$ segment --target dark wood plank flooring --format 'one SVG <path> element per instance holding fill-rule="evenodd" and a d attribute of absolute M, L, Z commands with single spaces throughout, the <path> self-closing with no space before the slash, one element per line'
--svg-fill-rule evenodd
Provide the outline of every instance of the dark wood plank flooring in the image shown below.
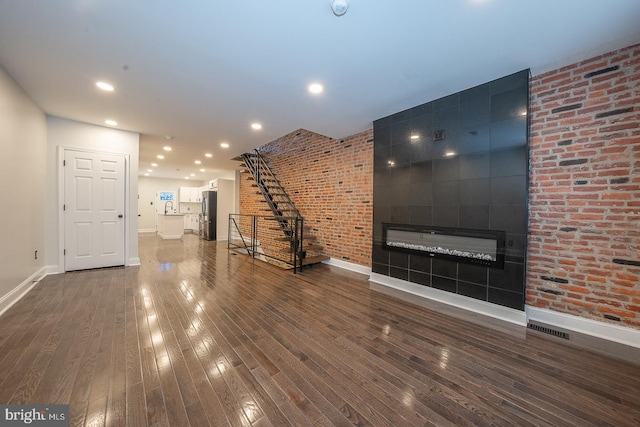
<path fill-rule="evenodd" d="M 72 426 L 289 426 L 368 425 L 379 426 L 640 426 L 640 365 L 582 350 L 521 328 L 476 316 L 470 321 L 431 310 L 371 289 L 366 276 L 320 264 L 297 275 L 228 251 L 224 243 L 204 242 L 189 234 L 181 241 L 163 241 L 149 235 L 140 237 L 141 267 L 105 269 L 48 276 L 0 318 L 0 404 L 69 403 Z"/>

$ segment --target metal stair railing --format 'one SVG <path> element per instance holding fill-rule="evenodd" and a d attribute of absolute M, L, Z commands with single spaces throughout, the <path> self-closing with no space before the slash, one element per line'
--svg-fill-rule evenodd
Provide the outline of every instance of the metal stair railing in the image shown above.
<path fill-rule="evenodd" d="M 279 228 L 274 228 L 272 232 L 266 223 L 274 217 L 245 214 L 229 214 L 229 222 L 228 249 L 240 250 L 254 258 L 266 261 L 267 258 L 292 266 L 294 274 L 303 268 L 303 256 L 300 245 L 302 231 L 304 227 L 304 221 L 302 217 L 285 217 L 290 225 L 289 234 L 294 238 L 286 238 L 281 244 L 275 236 L 279 235 Z"/>
<path fill-rule="evenodd" d="M 241 155 L 242 159 L 252 175 L 257 186 L 284 234 L 290 239 L 293 250 L 294 243 L 300 243 L 294 241 L 291 231 L 292 229 L 289 223 L 290 217 L 302 218 L 300 213 L 272 171 L 265 159 L 256 149 L 251 152 Z M 303 238 L 301 229 L 299 239 Z"/>
<path fill-rule="evenodd" d="M 254 257 L 255 257 L 257 243 L 256 238 L 257 218 L 252 216 L 252 221 L 250 235 L 250 246 L 247 246 L 246 237 L 243 233 L 239 224 L 238 223 L 243 215 L 235 214 L 229 214 L 228 240 L 227 238 L 228 245 L 228 249 L 233 246 L 240 247 L 236 242 L 239 240 L 247 253 Z"/>

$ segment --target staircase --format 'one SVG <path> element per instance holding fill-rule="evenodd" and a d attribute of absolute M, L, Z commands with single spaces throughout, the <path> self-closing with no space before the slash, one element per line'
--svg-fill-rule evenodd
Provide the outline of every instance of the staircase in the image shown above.
<path fill-rule="evenodd" d="M 282 237 L 275 239 L 282 242 L 288 242 L 288 249 L 284 249 L 294 256 L 294 272 L 296 267 L 310 266 L 330 258 L 319 254 L 323 247 L 318 244 L 316 236 L 311 234 L 311 228 L 304 225 L 304 220 L 297 208 L 277 179 L 264 158 L 257 150 L 243 154 L 239 158 L 251 173 L 254 182 L 253 187 L 257 188 L 256 194 L 262 194 L 266 208 L 260 210 L 273 216 L 269 218 L 275 223 L 269 230 L 281 230 Z"/>

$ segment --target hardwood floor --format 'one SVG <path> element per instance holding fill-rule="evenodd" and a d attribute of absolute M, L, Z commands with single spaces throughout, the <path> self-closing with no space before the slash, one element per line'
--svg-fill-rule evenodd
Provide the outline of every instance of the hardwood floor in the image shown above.
<path fill-rule="evenodd" d="M 0 404 L 44 403 L 70 404 L 71 425 L 103 426 L 235 426 L 340 425 L 411 426 L 486 426 L 640 426 L 640 365 L 581 350 L 518 327 L 479 318 L 472 322 L 415 305 L 371 289 L 365 276 L 320 264 L 297 275 L 227 251 L 225 243 L 205 242 L 187 234 L 183 241 L 163 241 L 147 235 L 140 238 L 141 267 L 96 270 L 48 276 L 0 318 Z"/>

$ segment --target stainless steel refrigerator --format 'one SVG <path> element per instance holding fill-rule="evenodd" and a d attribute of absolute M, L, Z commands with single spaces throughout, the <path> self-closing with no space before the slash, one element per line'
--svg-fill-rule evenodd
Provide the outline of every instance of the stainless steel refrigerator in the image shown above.
<path fill-rule="evenodd" d="M 202 196 L 202 216 L 203 220 L 202 229 L 202 238 L 206 240 L 216 240 L 216 232 L 217 226 L 216 222 L 217 208 L 217 191 L 203 191 Z"/>

